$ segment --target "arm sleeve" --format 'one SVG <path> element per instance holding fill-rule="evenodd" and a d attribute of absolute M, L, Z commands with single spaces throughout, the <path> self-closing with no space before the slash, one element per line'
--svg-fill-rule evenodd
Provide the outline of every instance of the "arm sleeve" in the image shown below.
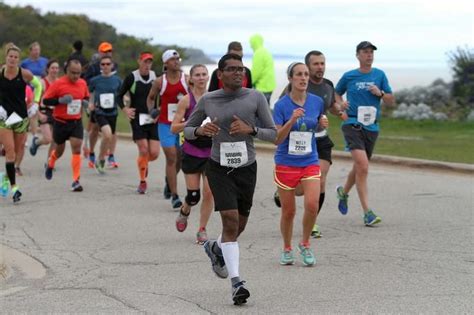
<path fill-rule="evenodd" d="M 33 76 L 33 78 L 30 82 L 34 89 L 34 101 L 35 103 L 39 103 L 41 99 L 42 91 L 42 85 L 40 80 L 35 76 Z"/>
<path fill-rule="evenodd" d="M 123 99 L 124 95 L 129 91 L 133 83 L 134 77 L 133 79 L 133 74 L 129 74 L 122 83 L 117 96 L 118 106 L 122 109 L 124 108 L 124 104 Z"/>
<path fill-rule="evenodd" d="M 277 136 L 277 132 L 274 121 L 273 121 L 269 107 L 265 97 L 260 93 L 258 93 L 259 97 L 257 105 L 257 112 L 258 118 L 262 127 L 259 127 L 256 137 L 261 140 L 270 142 L 274 142 Z"/>
<path fill-rule="evenodd" d="M 218 83 L 217 70 L 218 69 L 214 70 L 211 76 L 211 78 L 208 90 L 209 92 L 213 91 L 218 90 Z"/>
<path fill-rule="evenodd" d="M 195 134 L 195 130 L 201 125 L 206 116 L 204 108 L 205 104 L 205 96 L 199 100 L 192 113 L 188 120 L 184 129 L 184 136 L 186 139 L 193 140 L 197 138 Z"/>

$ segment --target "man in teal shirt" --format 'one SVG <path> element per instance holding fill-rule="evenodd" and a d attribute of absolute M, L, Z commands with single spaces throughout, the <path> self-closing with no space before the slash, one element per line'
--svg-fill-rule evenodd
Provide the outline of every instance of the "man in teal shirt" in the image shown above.
<path fill-rule="evenodd" d="M 338 208 L 342 214 L 346 214 L 348 210 L 348 193 L 355 183 L 364 214 L 364 224 L 368 226 L 381 222 L 381 218 L 374 213 L 368 204 L 368 183 L 367 185 L 369 163 L 379 131 L 379 122 L 381 115 L 381 100 L 387 105 L 394 104 L 394 97 L 386 75 L 382 70 L 372 67 L 376 46 L 367 41 L 363 41 L 356 46 L 356 56 L 360 64 L 359 68 L 345 73 L 338 83 L 335 89 L 336 103 L 345 104 L 345 111 L 340 112 L 340 117 L 344 120 L 342 129 L 347 146 L 351 153 L 353 166 L 347 178 L 345 185 L 337 187 L 337 196 L 339 200 Z M 342 95 L 347 93 L 347 103 L 343 102 Z"/>

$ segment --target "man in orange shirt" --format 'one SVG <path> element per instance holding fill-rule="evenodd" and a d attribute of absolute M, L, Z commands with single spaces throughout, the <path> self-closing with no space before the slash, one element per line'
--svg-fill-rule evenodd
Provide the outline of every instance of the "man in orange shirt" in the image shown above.
<path fill-rule="evenodd" d="M 72 59 L 67 62 L 66 69 L 66 75 L 55 81 L 46 92 L 43 98 L 43 103 L 47 106 L 54 106 L 53 115 L 54 120 L 53 125 L 53 140 L 56 145 L 56 149 L 52 151 L 49 157 L 45 172 L 46 179 L 50 180 L 53 175 L 53 171 L 56 160 L 60 158 L 64 152 L 65 146 L 65 142 L 69 140 L 72 152 L 72 158 L 71 163 L 73 174 L 73 178 L 72 191 L 79 192 L 84 189 L 79 182 L 80 177 L 81 155 L 80 156 L 83 136 L 83 127 L 81 117 L 82 111 L 82 107 L 88 105 L 89 93 L 86 81 L 80 78 L 82 67 L 80 61 Z"/>

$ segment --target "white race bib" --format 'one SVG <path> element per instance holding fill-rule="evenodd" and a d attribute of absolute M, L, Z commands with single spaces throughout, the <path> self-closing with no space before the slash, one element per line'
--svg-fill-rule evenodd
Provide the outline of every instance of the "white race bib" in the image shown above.
<path fill-rule="evenodd" d="M 5 125 L 8 126 L 10 126 L 22 121 L 23 119 L 15 112 L 13 112 L 5 121 Z"/>
<path fill-rule="evenodd" d="M 105 94 L 100 94 L 100 107 L 104 109 L 110 109 L 114 107 L 114 94 L 112 93 L 103 93 Z"/>
<path fill-rule="evenodd" d="M 244 140 L 239 142 L 224 142 L 220 144 L 220 165 L 222 166 L 236 168 L 245 164 L 248 162 L 248 156 L 246 143 Z"/>
<path fill-rule="evenodd" d="M 358 122 L 359 122 L 364 125 L 367 126 L 374 124 L 376 119 L 377 109 L 373 106 L 359 106 L 358 109 L 358 113 L 357 118 Z"/>
<path fill-rule="evenodd" d="M 168 121 L 172 122 L 177 111 L 177 104 L 175 103 L 171 103 L 169 104 L 168 105 Z"/>
<path fill-rule="evenodd" d="M 82 103 L 80 99 L 74 99 L 76 100 L 72 100 L 71 103 L 67 104 L 67 114 L 70 115 L 76 115 L 80 114 L 81 110 L 81 103 Z"/>
<path fill-rule="evenodd" d="M 291 131 L 289 137 L 289 145 L 288 154 L 293 155 L 305 155 L 311 153 L 312 149 L 312 144 L 311 146 L 313 136 L 311 132 L 310 132 Z"/>
<path fill-rule="evenodd" d="M 139 124 L 140 126 L 148 124 L 153 124 L 155 121 L 149 114 L 141 113 L 139 115 Z"/>

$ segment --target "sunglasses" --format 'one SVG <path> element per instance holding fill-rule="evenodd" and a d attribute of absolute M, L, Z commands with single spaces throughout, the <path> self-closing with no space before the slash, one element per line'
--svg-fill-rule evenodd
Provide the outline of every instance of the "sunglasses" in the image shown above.
<path fill-rule="evenodd" d="M 236 73 L 237 72 L 245 72 L 245 68 L 244 67 L 236 66 L 230 66 L 225 68 L 224 67 L 223 71 Z"/>

